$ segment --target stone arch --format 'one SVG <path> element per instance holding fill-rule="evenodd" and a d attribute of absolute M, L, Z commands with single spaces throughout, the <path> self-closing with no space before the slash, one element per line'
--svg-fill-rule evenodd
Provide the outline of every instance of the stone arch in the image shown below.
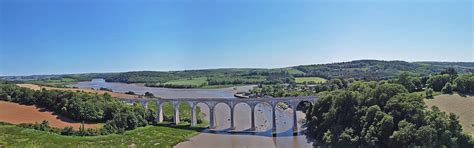
<path fill-rule="evenodd" d="M 312 101 L 308 100 L 300 100 L 295 103 L 296 105 L 297 112 L 298 111 L 302 111 L 303 113 L 307 113 L 306 112 L 308 109 L 308 107 L 312 107 L 314 105 Z"/>
<path fill-rule="evenodd" d="M 162 119 L 160 120 L 167 122 L 173 122 L 173 118 L 174 114 L 173 112 L 175 108 L 175 107 L 171 101 L 169 100 L 160 100 L 158 104 L 157 105 L 159 106 L 157 107 L 161 109 Z"/>
<path fill-rule="evenodd" d="M 253 110 L 255 115 L 255 123 L 256 129 L 258 126 L 256 125 L 263 125 L 264 131 L 271 129 L 272 129 L 274 119 L 273 110 L 275 109 L 273 104 L 269 101 L 263 101 L 263 100 L 261 101 L 255 102 L 254 110 Z M 268 116 L 269 115 L 264 113 L 266 112 L 270 112 L 271 114 Z M 263 119 L 261 120 L 256 120 L 257 119 Z"/>
<path fill-rule="evenodd" d="M 211 108 L 207 102 L 203 101 L 197 101 L 198 102 L 195 102 L 193 107 L 192 108 L 192 109 L 195 113 L 196 124 L 200 124 L 204 121 L 203 120 L 209 121 L 209 112 Z"/>
<path fill-rule="evenodd" d="M 241 130 L 251 128 L 252 121 L 251 120 L 251 111 L 252 105 L 247 102 L 243 101 L 238 101 L 233 104 L 232 113 L 234 116 L 234 122 L 237 121 L 241 120 L 246 122 L 238 122 L 242 124 L 237 125 L 235 123 L 233 129 Z M 242 108 L 244 109 L 240 109 L 240 112 L 236 112 L 237 108 Z M 232 123 L 232 120 L 231 121 Z"/>
<path fill-rule="evenodd" d="M 214 109 L 214 122 L 215 128 L 223 129 L 228 128 L 232 128 L 232 124 L 228 127 L 227 123 L 231 123 L 231 118 L 233 109 L 231 107 L 229 103 L 225 102 L 217 102 L 214 106 L 213 111 Z M 221 110 L 221 112 L 217 112 L 217 110 Z M 223 121 L 224 122 L 219 122 L 219 121 Z M 223 109 L 226 108 L 228 109 Z"/>

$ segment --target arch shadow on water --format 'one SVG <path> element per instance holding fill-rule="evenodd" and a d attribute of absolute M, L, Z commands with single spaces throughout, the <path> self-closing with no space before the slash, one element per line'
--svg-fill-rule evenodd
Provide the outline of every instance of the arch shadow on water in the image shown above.
<path fill-rule="evenodd" d="M 285 131 L 274 133 L 273 134 L 271 129 L 270 129 L 263 131 L 252 131 L 249 129 L 244 130 L 240 131 L 233 131 L 229 129 L 215 130 L 206 128 L 200 132 L 207 133 L 215 134 L 228 135 L 252 135 L 268 137 L 292 137 L 296 135 L 304 135 L 304 130 L 294 133 L 292 129 L 289 129 Z"/>

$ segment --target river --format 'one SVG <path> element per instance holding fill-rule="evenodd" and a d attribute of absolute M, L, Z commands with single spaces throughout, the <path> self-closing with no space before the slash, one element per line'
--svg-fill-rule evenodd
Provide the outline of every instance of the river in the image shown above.
<path fill-rule="evenodd" d="M 306 136 L 301 134 L 293 135 L 292 128 L 292 109 L 282 110 L 277 110 L 277 136 L 272 136 L 271 129 L 271 107 L 265 104 L 258 104 L 255 110 L 256 128 L 256 132 L 244 132 L 250 128 L 250 106 L 243 104 L 238 104 L 235 108 L 235 132 L 230 133 L 226 131 L 230 126 L 230 111 L 229 107 L 223 104 L 218 104 L 215 108 L 216 126 L 218 127 L 214 130 L 207 130 L 189 139 L 176 145 L 177 148 L 187 148 L 191 147 L 202 148 L 225 147 L 250 148 L 266 148 L 279 147 L 283 148 L 296 147 L 312 147 L 312 143 L 307 141 Z M 164 88 L 146 87 L 141 84 L 131 84 L 110 82 L 106 82 L 102 79 L 95 79 L 89 82 L 80 82 L 72 86 L 83 88 L 93 88 L 98 89 L 102 87 L 111 89 L 115 92 L 123 92 L 132 91 L 138 94 L 143 94 L 146 92 L 150 92 L 157 96 L 166 98 L 234 98 L 233 94 L 236 92 L 247 91 L 256 85 L 230 87 L 232 88 L 208 89 L 176 89 Z M 297 111 L 299 132 L 301 129 L 301 124 L 304 118 L 304 113 Z M 206 106 L 201 103 L 199 105 L 203 113 L 207 115 L 210 111 Z M 207 116 L 204 120 L 208 120 Z"/>

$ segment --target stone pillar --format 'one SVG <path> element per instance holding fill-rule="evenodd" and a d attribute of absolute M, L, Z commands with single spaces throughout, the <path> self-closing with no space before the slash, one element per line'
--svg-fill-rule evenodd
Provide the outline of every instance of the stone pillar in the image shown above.
<path fill-rule="evenodd" d="M 214 107 L 210 107 L 209 110 L 209 120 L 210 118 L 209 127 L 210 129 L 214 129 L 215 127 L 214 112 Z"/>
<path fill-rule="evenodd" d="M 297 113 L 296 115 L 297 104 L 296 102 L 292 102 L 293 117 L 293 132 L 296 133 L 298 132 L 297 123 Z"/>
<path fill-rule="evenodd" d="M 276 134 L 277 129 L 276 124 L 276 105 L 272 105 L 272 133 L 275 134 Z"/>
<path fill-rule="evenodd" d="M 146 112 L 148 109 L 147 102 L 148 104 L 147 100 L 142 100 L 141 102 L 142 106 L 145 108 Z"/>
<path fill-rule="evenodd" d="M 251 106 L 251 130 L 255 130 L 255 112 L 254 114 L 255 105 L 251 105 L 250 108 Z"/>
<path fill-rule="evenodd" d="M 197 120 L 195 108 L 196 108 L 196 105 L 193 104 L 191 107 L 192 108 L 191 113 L 192 111 L 191 118 L 191 126 L 196 126 L 197 124 Z"/>
<path fill-rule="evenodd" d="M 162 123 L 163 121 L 163 116 L 162 107 L 159 101 L 156 101 L 157 115 L 156 119 L 158 123 Z"/>
<path fill-rule="evenodd" d="M 179 102 L 174 102 L 172 103 L 174 107 L 174 114 L 173 121 L 175 125 L 178 125 L 180 121 L 179 114 Z"/>
<path fill-rule="evenodd" d="M 230 120 L 231 122 L 230 129 L 233 129 L 231 130 L 235 129 L 234 120 L 234 106 L 231 106 L 230 111 Z"/>

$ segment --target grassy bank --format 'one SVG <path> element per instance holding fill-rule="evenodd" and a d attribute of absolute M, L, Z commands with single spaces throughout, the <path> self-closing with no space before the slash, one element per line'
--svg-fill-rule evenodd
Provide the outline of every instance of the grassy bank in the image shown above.
<path fill-rule="evenodd" d="M 128 147 L 132 145 L 139 147 L 171 147 L 182 141 L 197 134 L 203 128 L 192 128 L 185 125 L 181 126 L 171 127 L 161 126 L 163 125 L 141 127 L 134 130 L 128 131 L 121 135 L 115 134 L 103 136 L 84 137 L 72 136 L 64 136 L 36 130 L 19 127 L 12 125 L 0 125 L 0 145 L 8 147 L 82 147 L 105 147 L 103 146 L 112 147 Z"/>
<path fill-rule="evenodd" d="M 299 78 L 295 78 L 295 82 L 300 84 L 303 83 L 323 83 L 327 81 L 326 79 L 319 77 L 297 77 Z"/>

